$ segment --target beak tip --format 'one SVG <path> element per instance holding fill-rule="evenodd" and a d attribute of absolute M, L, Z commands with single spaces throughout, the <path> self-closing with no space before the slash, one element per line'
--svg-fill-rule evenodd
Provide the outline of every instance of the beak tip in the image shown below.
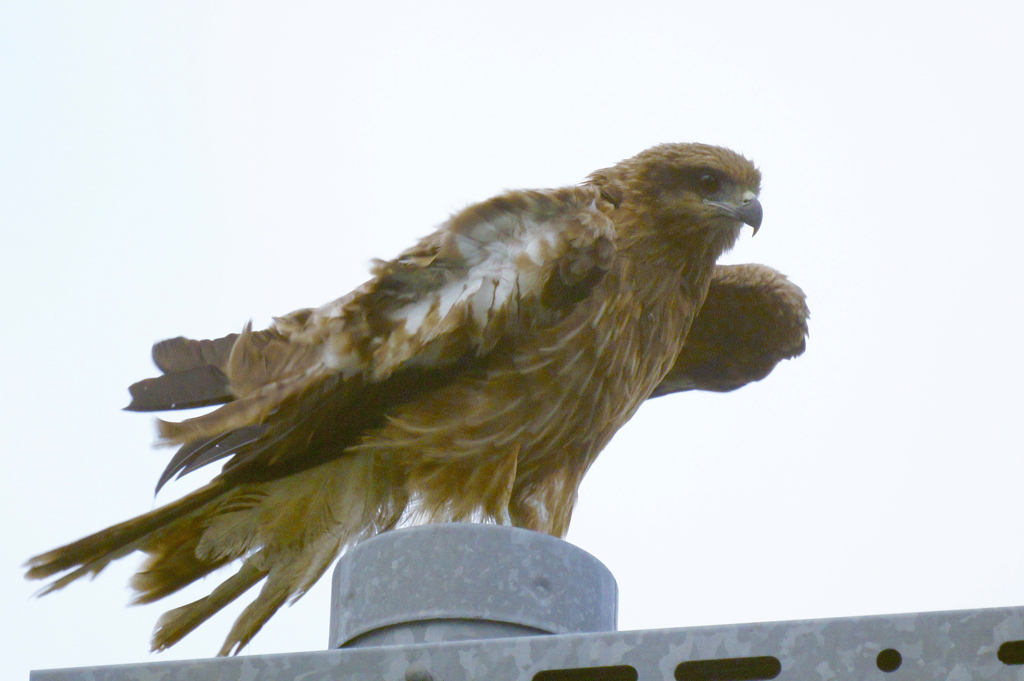
<path fill-rule="evenodd" d="M 750 225 L 753 229 L 753 233 L 755 236 L 761 225 L 763 217 L 763 210 L 759 200 L 755 197 L 744 202 L 739 211 L 739 215 L 745 224 Z"/>

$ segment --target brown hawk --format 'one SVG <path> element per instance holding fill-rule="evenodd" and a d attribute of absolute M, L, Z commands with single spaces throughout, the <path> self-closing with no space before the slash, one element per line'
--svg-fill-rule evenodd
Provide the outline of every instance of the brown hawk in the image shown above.
<path fill-rule="evenodd" d="M 347 546 L 404 522 L 480 521 L 510 524 L 563 537 L 567 529 L 583 475 L 613 435 L 649 397 L 689 389 L 730 390 L 767 375 L 778 361 L 803 352 L 807 314 L 802 292 L 774 270 L 758 265 L 716 266 L 716 259 L 734 244 L 743 225 L 761 225 L 760 174 L 750 161 L 727 149 L 697 144 L 665 144 L 593 174 L 580 186 L 550 190 L 509 192 L 464 209 L 394 260 L 375 263 L 371 280 L 333 303 L 279 317 L 270 328 L 203 342 L 177 338 L 156 344 L 152 355 L 163 375 L 132 385 L 132 410 L 151 411 L 221 404 L 218 410 L 180 422 L 159 421 L 160 438 L 180 446 L 157 485 L 221 459 L 224 469 L 210 483 L 170 504 L 30 560 L 28 578 L 56 577 L 46 594 L 137 550 L 148 555 L 132 582 L 139 603 L 157 600 L 230 563 L 241 560 L 241 567 L 204 598 L 164 614 L 154 634 L 153 649 L 165 649 L 261 580 L 263 589 L 236 621 L 220 653 L 240 650 L 281 605 L 302 596 Z"/>

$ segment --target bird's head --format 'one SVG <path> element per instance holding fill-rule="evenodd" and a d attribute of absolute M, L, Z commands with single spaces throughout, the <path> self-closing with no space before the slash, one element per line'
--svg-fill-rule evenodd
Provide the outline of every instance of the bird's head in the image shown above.
<path fill-rule="evenodd" d="M 724 251 L 732 246 L 743 224 L 751 225 L 756 233 L 761 224 L 762 209 L 757 197 L 760 187 L 760 173 L 751 161 L 731 150 L 707 144 L 660 144 L 610 168 L 593 173 L 588 180 L 599 187 L 604 198 L 615 207 L 615 212 L 626 211 L 667 238 L 700 239 Z"/>

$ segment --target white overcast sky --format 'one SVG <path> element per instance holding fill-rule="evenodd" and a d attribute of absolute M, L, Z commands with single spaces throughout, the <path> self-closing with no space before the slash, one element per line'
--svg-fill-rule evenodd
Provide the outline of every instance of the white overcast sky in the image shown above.
<path fill-rule="evenodd" d="M 152 487 L 170 452 L 152 449 L 152 417 L 122 412 L 129 383 L 152 374 L 150 343 L 171 336 L 215 337 L 338 297 L 365 279 L 371 258 L 393 256 L 457 209 L 507 188 L 561 186 L 659 142 L 698 141 L 729 146 L 756 160 L 763 172 L 764 224 L 754 240 L 747 229 L 727 262 L 764 262 L 788 274 L 808 292 L 812 320 L 807 355 L 782 365 L 765 381 L 727 395 L 681 394 L 650 402 L 616 437 L 587 477 L 568 539 L 603 560 L 619 579 L 621 629 L 1024 605 L 1022 324 L 1024 11 L 1017 2 L 846 3 L 614 2 L 162 3 L 6 1 L 0 10 L 0 386 L 2 581 L 4 667 L 23 679 L 28 669 L 205 657 L 215 652 L 242 602 L 158 658 L 148 653 L 148 636 L 164 604 L 126 609 L 136 556 L 42 601 L 19 575 L 25 558 L 153 507 Z M 246 653 L 319 650 L 327 644 L 329 579 L 295 605 L 278 613 Z M 179 605 L 212 588 L 210 582 L 166 602 Z M 183 482 L 164 490 L 158 504 L 191 486 Z"/>

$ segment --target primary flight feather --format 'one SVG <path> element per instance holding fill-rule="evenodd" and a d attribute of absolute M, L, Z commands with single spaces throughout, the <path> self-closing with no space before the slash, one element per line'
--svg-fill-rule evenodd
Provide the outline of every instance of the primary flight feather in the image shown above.
<path fill-rule="evenodd" d="M 807 311 L 801 290 L 764 265 L 716 266 L 717 258 L 734 244 L 743 225 L 761 226 L 760 174 L 750 161 L 728 149 L 698 144 L 665 144 L 593 174 L 580 186 L 551 190 L 509 192 L 464 209 L 394 260 L 376 262 L 370 281 L 333 303 L 279 317 L 271 327 L 204 342 L 178 338 L 156 344 L 152 355 L 163 375 L 133 384 L 131 410 L 152 411 L 221 404 L 218 410 L 180 422 L 159 421 L 160 439 L 180 446 L 157 485 L 222 459 L 224 468 L 209 484 L 163 507 L 31 559 L 29 578 L 55 577 L 45 594 L 137 550 L 148 555 L 132 582 L 139 603 L 155 601 L 236 560 L 242 565 L 206 597 L 164 614 L 154 634 L 153 649 L 167 648 L 261 580 L 263 589 L 236 621 L 219 653 L 238 652 L 281 605 L 304 594 L 347 546 L 404 522 L 479 521 L 505 523 L 564 537 L 584 474 L 611 437 L 649 397 L 689 389 L 730 390 L 763 377 L 780 361 L 804 350 Z"/>

